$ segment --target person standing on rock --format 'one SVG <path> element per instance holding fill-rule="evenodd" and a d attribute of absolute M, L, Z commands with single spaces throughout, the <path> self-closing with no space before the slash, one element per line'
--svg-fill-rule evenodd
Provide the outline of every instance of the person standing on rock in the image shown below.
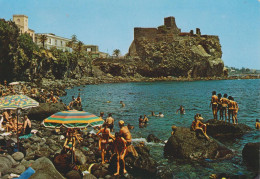
<path fill-rule="evenodd" d="M 114 119 L 112 118 L 112 114 L 110 113 L 109 112 L 108 117 L 105 122 L 107 123 L 108 127 L 112 133 L 114 130 L 113 131 L 114 125 Z"/>
<path fill-rule="evenodd" d="M 123 170 L 124 174 L 128 172 L 126 171 L 125 167 L 125 163 L 124 158 L 126 154 L 127 149 L 126 145 L 127 141 L 122 137 L 120 136 L 118 132 L 115 133 L 114 150 L 117 156 L 117 171 L 114 175 L 116 176 L 119 175 L 120 169 L 120 160 L 122 160 L 123 164 Z"/>
<path fill-rule="evenodd" d="M 239 106 L 238 108 L 238 104 L 235 100 L 234 102 L 234 98 L 232 98 L 233 102 L 233 107 L 234 107 L 232 115 L 233 123 L 234 124 L 238 124 L 237 114 L 238 112 Z"/>
<path fill-rule="evenodd" d="M 223 116 L 222 105 L 221 100 L 222 96 L 220 92 L 218 95 L 217 109 L 218 112 L 219 110 L 219 120 L 223 120 Z"/>
<path fill-rule="evenodd" d="M 227 94 L 224 94 L 223 98 L 220 99 L 222 107 L 221 109 L 222 111 L 222 116 L 225 112 L 225 123 L 227 120 L 227 109 L 229 100 L 227 98 Z"/>
<path fill-rule="evenodd" d="M 105 159 L 105 155 L 107 148 L 107 146 L 105 145 L 109 144 L 110 141 L 109 138 L 115 138 L 113 137 L 115 136 L 111 135 L 110 130 L 108 127 L 107 123 L 105 123 L 104 125 L 103 123 L 103 128 L 100 129 L 96 134 L 96 135 L 100 137 L 99 142 L 99 150 L 101 150 L 102 165 L 103 164 L 105 163 L 104 157 Z M 100 134 L 102 135 L 99 135 Z"/>
<path fill-rule="evenodd" d="M 191 126 L 192 130 L 196 132 L 197 130 L 198 132 L 198 130 L 202 132 L 207 139 L 208 141 L 209 139 L 209 138 L 207 134 L 206 135 L 207 124 L 202 123 L 201 120 L 203 120 L 202 116 L 200 116 L 202 115 L 197 113 L 194 117 L 194 121 L 193 121 Z"/>
<path fill-rule="evenodd" d="M 212 106 L 213 117 L 216 121 L 217 119 L 217 115 L 218 107 L 217 103 L 218 105 L 218 97 L 216 95 L 216 91 L 213 91 L 212 94 L 211 103 L 210 101 L 210 106 Z"/>
<path fill-rule="evenodd" d="M 27 135 L 31 133 L 31 129 L 32 127 L 31 122 L 26 114 L 24 117 L 23 133 L 25 135 Z"/>

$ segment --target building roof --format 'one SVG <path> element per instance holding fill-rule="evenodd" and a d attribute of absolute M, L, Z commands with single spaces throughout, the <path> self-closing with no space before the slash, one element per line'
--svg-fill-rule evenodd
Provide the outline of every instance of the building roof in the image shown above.
<path fill-rule="evenodd" d="M 27 17 L 28 19 L 28 16 L 24 15 L 22 15 L 14 14 L 13 17 L 15 16 L 20 17 Z"/>
<path fill-rule="evenodd" d="M 63 37 L 58 36 L 52 33 L 36 33 L 36 35 L 46 35 L 48 37 L 53 37 L 61 39 L 70 41 L 72 39 L 70 39 Z"/>

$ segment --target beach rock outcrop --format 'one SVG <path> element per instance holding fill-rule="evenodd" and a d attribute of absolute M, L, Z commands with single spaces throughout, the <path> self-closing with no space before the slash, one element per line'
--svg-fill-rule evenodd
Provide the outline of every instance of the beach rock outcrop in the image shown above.
<path fill-rule="evenodd" d="M 53 178 L 60 179 L 65 179 L 55 168 L 53 164 L 48 158 L 44 157 L 37 159 L 32 165 L 32 167 L 36 172 L 29 178 L 34 179 Z"/>
<path fill-rule="evenodd" d="M 260 154 L 260 142 L 256 143 L 247 143 L 244 147 L 242 151 L 243 160 L 249 169 L 254 171 L 258 173 L 260 172 L 259 164 Z"/>
<path fill-rule="evenodd" d="M 233 140 L 237 138 L 241 137 L 245 134 L 250 131 L 252 131 L 252 128 L 244 124 L 242 124 L 234 125 L 234 124 L 222 121 L 211 119 L 212 120 L 209 120 L 205 123 L 209 123 L 208 127 L 207 125 L 207 134 L 212 137 L 221 141 Z"/>
<path fill-rule="evenodd" d="M 203 134 L 199 134 L 193 131 L 190 131 L 190 129 L 182 127 L 178 127 L 178 129 L 175 134 L 170 137 L 167 142 L 164 148 L 164 155 L 166 156 L 170 156 L 179 159 L 197 160 L 210 159 L 225 159 L 231 157 L 233 154 L 233 152 L 215 140 L 211 138 L 208 141 Z"/>
<path fill-rule="evenodd" d="M 163 141 L 161 140 L 154 135 L 152 134 L 150 134 L 148 135 L 146 140 L 148 141 L 146 142 L 150 142 L 159 143 Z"/>
<path fill-rule="evenodd" d="M 59 103 L 39 103 L 41 104 L 37 107 L 31 109 L 28 115 L 28 117 L 32 120 L 41 121 L 55 113 L 58 112 L 66 110 L 65 106 L 63 104 Z"/>

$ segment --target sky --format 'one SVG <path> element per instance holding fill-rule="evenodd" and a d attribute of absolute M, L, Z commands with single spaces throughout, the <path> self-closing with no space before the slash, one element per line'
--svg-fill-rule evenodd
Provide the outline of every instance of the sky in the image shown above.
<path fill-rule="evenodd" d="M 219 36 L 223 54 L 222 58 L 225 65 L 240 68 L 244 67 L 254 69 L 260 69 L 260 0 L 37 0 L 0 0 L 0 17 L 10 21 L 13 14 L 23 14 L 28 16 L 29 20 L 29 28 L 35 30 L 36 33 L 53 33 L 59 36 L 70 38 L 74 33 L 82 41 L 86 44 L 98 45 L 100 51 L 112 54 L 114 49 L 119 49 L 122 55 L 126 54 L 130 45 L 133 40 L 134 27 L 157 27 L 164 24 L 164 17 L 175 16 L 177 26 L 184 32 L 188 32 L 192 29 L 200 28 L 202 34 L 215 35 Z"/>

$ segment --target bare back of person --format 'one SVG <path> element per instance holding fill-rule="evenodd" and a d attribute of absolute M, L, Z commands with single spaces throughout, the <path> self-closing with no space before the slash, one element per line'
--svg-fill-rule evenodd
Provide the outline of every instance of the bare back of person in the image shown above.
<path fill-rule="evenodd" d="M 127 126 L 123 126 L 120 130 L 120 132 L 119 132 L 122 137 L 128 142 L 126 143 L 131 143 L 132 141 L 132 137 L 130 132 Z"/>

